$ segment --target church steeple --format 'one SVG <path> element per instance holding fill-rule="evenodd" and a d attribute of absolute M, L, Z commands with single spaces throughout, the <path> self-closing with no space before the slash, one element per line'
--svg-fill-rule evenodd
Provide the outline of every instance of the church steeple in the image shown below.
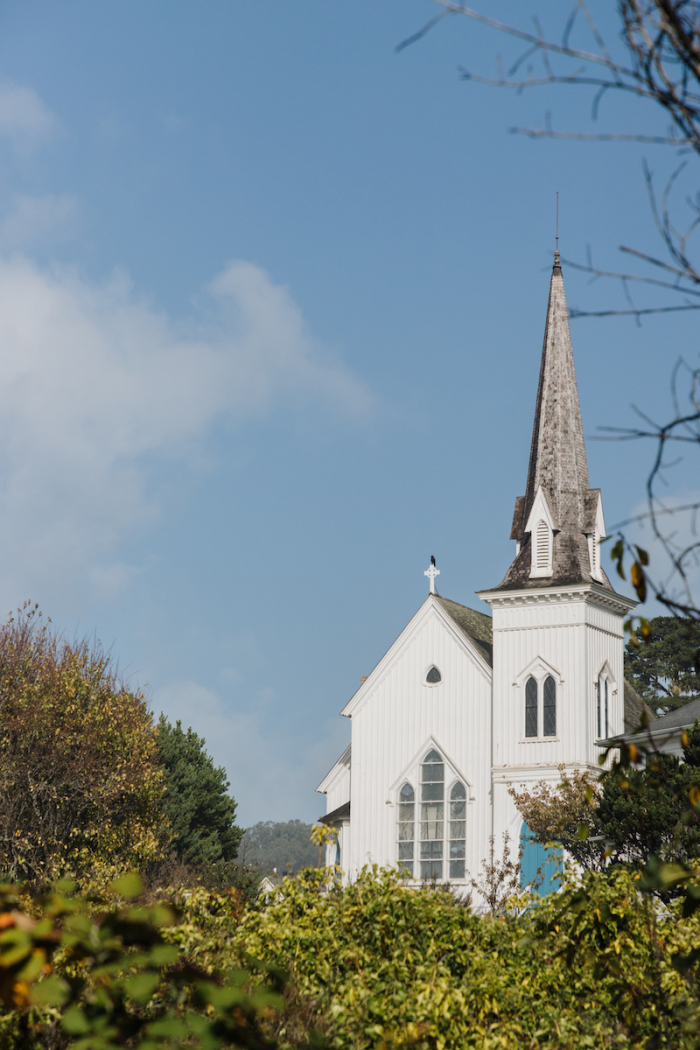
<path fill-rule="evenodd" d="M 501 585 L 503 589 L 578 583 L 594 581 L 612 589 L 599 563 L 598 540 L 605 534 L 599 490 L 590 488 L 564 286 L 558 250 L 556 250 L 551 279 L 527 482 L 525 496 L 516 499 L 511 537 L 519 544 L 516 557 Z"/>

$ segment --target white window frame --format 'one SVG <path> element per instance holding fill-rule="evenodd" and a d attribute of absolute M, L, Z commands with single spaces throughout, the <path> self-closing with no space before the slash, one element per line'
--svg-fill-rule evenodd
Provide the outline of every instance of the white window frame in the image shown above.
<path fill-rule="evenodd" d="M 613 698 L 617 693 L 617 686 L 607 659 L 600 668 L 594 682 L 594 718 L 595 740 L 607 739 L 614 734 L 611 730 Z"/>
<path fill-rule="evenodd" d="M 430 751 L 434 750 L 441 756 L 444 768 L 443 793 L 443 836 L 442 877 L 437 881 L 466 885 L 468 876 L 466 865 L 466 847 L 468 840 L 469 818 L 469 805 L 474 799 L 472 786 L 468 779 L 460 772 L 441 746 L 431 737 L 394 785 L 391 792 L 394 809 L 394 820 L 395 862 L 400 871 L 407 861 L 399 859 L 399 827 L 401 811 L 399 810 L 401 789 L 408 783 L 414 792 L 414 807 L 413 870 L 412 881 L 416 883 L 422 881 L 421 872 L 421 825 L 422 821 L 421 774 L 421 767 Z M 450 858 L 450 814 L 451 792 L 456 783 L 461 783 L 465 790 L 465 819 L 466 823 L 465 844 L 465 872 L 462 878 L 451 878 L 449 874 Z"/>
<path fill-rule="evenodd" d="M 520 727 L 519 743 L 551 743 L 560 740 L 560 725 L 562 690 L 564 679 L 558 670 L 540 657 L 536 657 L 520 673 L 513 682 L 517 698 L 516 702 Z M 544 722 L 544 683 L 548 677 L 552 677 L 554 681 L 556 690 L 556 733 L 552 736 L 543 736 Z M 526 689 L 527 681 L 531 678 L 535 680 L 537 687 L 537 736 L 526 736 Z"/>

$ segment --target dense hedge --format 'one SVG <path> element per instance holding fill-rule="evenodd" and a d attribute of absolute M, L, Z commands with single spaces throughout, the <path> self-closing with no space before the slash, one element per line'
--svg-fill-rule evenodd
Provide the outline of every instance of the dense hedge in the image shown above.
<path fill-rule="evenodd" d="M 418 1050 L 556 1048 L 670 1048 L 688 1050 L 698 1045 L 698 963 L 690 952 L 700 944 L 699 913 L 683 919 L 680 902 L 667 905 L 639 890 L 640 880 L 623 871 L 569 877 L 561 891 L 538 903 L 515 898 L 504 916 L 479 915 L 439 887 L 410 888 L 393 873 L 372 869 L 344 890 L 326 873 L 308 870 L 251 906 L 238 894 L 200 890 L 170 894 L 169 900 L 140 900 L 138 879 L 122 880 L 102 899 L 56 894 L 43 899 L 18 896 L 11 888 L 0 888 L 0 1048 L 70 1047 L 74 1050 L 243 1047 L 247 1050 L 283 1050 L 311 1045 L 339 1050 Z"/>

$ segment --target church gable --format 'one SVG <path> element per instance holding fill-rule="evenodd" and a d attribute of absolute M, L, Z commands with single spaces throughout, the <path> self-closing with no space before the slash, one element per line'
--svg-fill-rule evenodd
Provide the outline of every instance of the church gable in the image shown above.
<path fill-rule="evenodd" d="M 426 689 L 444 684 L 445 668 L 443 656 L 455 649 L 472 663 L 480 676 L 490 683 L 492 646 L 491 641 L 490 617 L 435 594 L 431 594 L 395 642 L 366 679 L 341 713 L 349 718 L 355 716 L 375 693 L 380 685 L 396 668 L 399 663 L 408 659 L 412 669 L 406 671 L 414 684 Z"/>

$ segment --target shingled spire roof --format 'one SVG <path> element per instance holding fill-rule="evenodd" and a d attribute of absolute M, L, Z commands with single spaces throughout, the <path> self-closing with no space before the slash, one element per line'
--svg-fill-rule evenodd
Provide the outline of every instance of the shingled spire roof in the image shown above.
<path fill-rule="evenodd" d="M 519 551 L 499 589 L 551 586 L 592 581 L 588 536 L 594 533 L 601 491 L 590 487 L 565 295 L 559 255 L 557 250 L 551 280 L 526 491 L 525 496 L 516 499 L 511 538 L 519 542 Z M 531 578 L 532 553 L 530 532 L 525 532 L 539 489 L 545 497 L 554 533 L 552 556 L 552 574 L 544 578 Z M 603 571 L 597 570 L 597 582 L 613 590 Z"/>

